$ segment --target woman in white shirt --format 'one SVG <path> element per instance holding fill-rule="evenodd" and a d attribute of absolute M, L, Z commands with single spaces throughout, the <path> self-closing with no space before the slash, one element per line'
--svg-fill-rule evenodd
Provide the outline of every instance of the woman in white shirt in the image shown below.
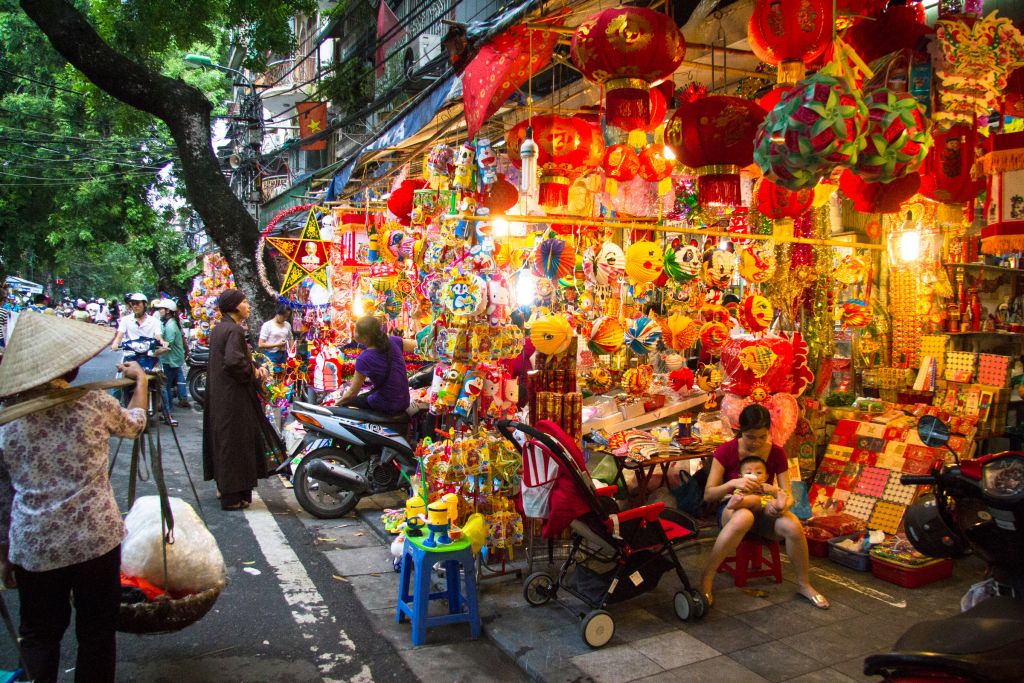
<path fill-rule="evenodd" d="M 287 349 L 292 340 L 291 314 L 293 310 L 286 304 L 279 304 L 276 309 L 274 317 L 264 323 L 261 328 L 258 341 L 258 346 L 275 365 L 283 365 L 287 358 Z"/>

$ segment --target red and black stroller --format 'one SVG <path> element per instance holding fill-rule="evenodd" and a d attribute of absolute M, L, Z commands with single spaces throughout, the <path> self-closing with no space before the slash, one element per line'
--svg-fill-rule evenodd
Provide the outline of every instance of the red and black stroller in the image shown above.
<path fill-rule="evenodd" d="M 524 582 L 524 597 L 530 605 L 539 606 L 557 598 L 559 590 L 565 590 L 586 604 L 592 610 L 582 615 L 581 635 L 588 647 L 599 648 L 608 643 L 614 634 L 614 619 L 605 609 L 607 605 L 624 601 L 654 589 L 665 572 L 674 568 L 684 588 L 674 595 L 674 610 L 681 620 L 700 619 L 706 611 L 706 601 L 699 591 L 693 588 L 676 554 L 677 548 L 697 538 L 697 522 L 685 514 L 656 503 L 620 512 L 612 497 L 618 490 L 613 486 L 595 489 L 584 467 L 584 459 L 579 447 L 557 424 L 543 419 L 533 426 L 501 419 L 496 424 L 503 436 L 522 450 L 524 466 L 523 485 L 523 505 L 526 516 L 543 519 L 542 536 L 552 539 L 567 528 L 571 531 L 569 552 L 556 577 L 544 572 L 534 572 Z"/>

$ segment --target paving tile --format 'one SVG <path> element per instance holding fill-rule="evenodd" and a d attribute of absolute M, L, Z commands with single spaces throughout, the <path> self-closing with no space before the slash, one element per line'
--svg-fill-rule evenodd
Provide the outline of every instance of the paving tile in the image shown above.
<path fill-rule="evenodd" d="M 546 671 L 543 677 L 534 676 L 536 680 L 541 680 L 545 683 L 595 683 L 594 679 L 574 665 L 570 664 L 565 664 L 553 670 Z M 532 675 L 532 672 L 527 672 Z"/>
<path fill-rule="evenodd" d="M 863 674 L 864 657 L 855 657 L 830 667 L 855 681 L 872 681 L 876 683 L 880 680 L 877 676 L 867 676 Z"/>
<path fill-rule="evenodd" d="M 384 545 L 383 541 L 369 528 L 360 522 L 349 519 L 340 520 L 318 521 L 320 523 L 307 523 L 306 525 L 314 535 L 315 543 L 318 548 L 325 550 L 336 548 L 365 548 Z"/>
<path fill-rule="evenodd" d="M 682 682 L 691 683 L 764 683 L 768 680 L 756 674 L 728 657 L 719 656 L 641 679 L 636 683 L 678 683 Z"/>
<path fill-rule="evenodd" d="M 585 674 L 569 661 L 571 657 L 593 652 L 583 641 L 577 630 L 558 629 L 556 630 L 523 634 L 516 643 L 516 650 L 510 651 L 504 647 L 500 648 L 511 656 L 522 669 L 530 676 L 549 683 L 560 669 L 572 668 L 577 676 Z M 571 671 L 563 671 L 560 675 L 568 675 Z M 489 629 L 486 634 L 491 637 L 492 633 Z"/>
<path fill-rule="evenodd" d="M 467 683 L 516 682 L 525 680 L 523 673 L 513 664 L 503 658 L 496 657 L 493 648 L 481 647 L 464 636 L 461 642 L 438 645 L 431 645 L 429 642 L 435 634 L 432 628 L 428 633 L 428 644 L 422 647 L 399 651 L 400 655 L 421 680 L 440 680 Z"/>
<path fill-rule="evenodd" d="M 701 620 L 685 626 L 687 633 L 713 648 L 724 654 L 773 640 L 775 636 L 764 633 L 754 628 L 735 617 L 726 615 L 717 609 L 713 611 Z"/>
<path fill-rule="evenodd" d="M 854 656 L 862 656 L 878 650 L 878 635 L 863 631 L 852 632 L 846 625 L 832 625 L 815 629 L 783 638 L 779 641 L 827 666 L 837 664 Z"/>
<path fill-rule="evenodd" d="M 813 671 L 821 669 L 822 665 L 814 659 L 778 641 L 773 641 L 730 653 L 729 657 L 761 676 L 771 681 L 781 681 Z"/>
<path fill-rule="evenodd" d="M 803 598 L 793 595 L 789 601 L 774 604 L 761 609 L 738 613 L 736 618 L 754 628 L 769 635 L 788 634 L 795 634 L 848 619 L 863 617 L 861 613 L 841 603 L 836 603 L 828 610 L 817 609 Z"/>
<path fill-rule="evenodd" d="M 787 680 L 786 683 L 849 683 L 855 680 L 831 668 L 805 674 L 801 676 Z"/>
<path fill-rule="evenodd" d="M 375 548 L 357 548 L 336 550 L 325 552 L 324 555 L 334 567 L 336 574 L 347 577 L 371 574 L 380 574 L 395 575 L 390 551 L 382 547 Z"/>
<path fill-rule="evenodd" d="M 649 676 L 665 670 L 656 663 L 628 645 L 608 647 L 571 658 L 572 663 L 589 675 L 598 683 L 624 683 Z"/>
<path fill-rule="evenodd" d="M 627 609 L 625 604 L 618 608 L 614 606 L 609 610 L 615 622 L 615 633 L 612 644 L 621 644 L 640 640 L 675 630 L 680 622 L 672 611 L 672 618 L 674 623 L 670 623 L 644 609 L 637 608 Z"/>
<path fill-rule="evenodd" d="M 664 669 L 675 669 L 699 661 L 716 657 L 721 653 L 688 634 L 681 631 L 672 632 L 640 640 L 632 643 L 633 648 L 656 663 Z"/>
<path fill-rule="evenodd" d="M 394 609 L 398 598 L 398 575 L 391 573 L 376 575 L 360 575 L 349 577 L 349 581 L 357 598 L 367 610 L 374 610 L 386 608 Z"/>

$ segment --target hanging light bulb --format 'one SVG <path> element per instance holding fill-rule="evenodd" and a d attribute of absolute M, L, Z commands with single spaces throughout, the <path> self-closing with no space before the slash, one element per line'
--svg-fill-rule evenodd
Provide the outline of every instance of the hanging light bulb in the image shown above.
<path fill-rule="evenodd" d="M 525 138 L 520 147 L 521 166 L 520 191 L 523 195 L 533 196 L 537 189 L 537 158 L 539 151 L 538 147 L 533 138 L 533 130 L 532 126 L 527 126 Z"/>
<path fill-rule="evenodd" d="M 536 279 L 534 275 L 528 270 L 523 270 L 519 272 L 516 284 L 516 297 L 517 303 L 520 307 L 524 308 L 532 306 L 535 301 L 537 292 Z"/>

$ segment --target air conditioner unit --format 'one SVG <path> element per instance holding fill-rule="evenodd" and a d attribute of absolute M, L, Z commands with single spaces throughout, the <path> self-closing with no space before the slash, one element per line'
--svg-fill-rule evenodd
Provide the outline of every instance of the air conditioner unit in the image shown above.
<path fill-rule="evenodd" d="M 419 71 L 442 53 L 441 36 L 424 33 L 419 36 L 407 46 L 404 58 L 405 73 L 410 75 Z"/>

